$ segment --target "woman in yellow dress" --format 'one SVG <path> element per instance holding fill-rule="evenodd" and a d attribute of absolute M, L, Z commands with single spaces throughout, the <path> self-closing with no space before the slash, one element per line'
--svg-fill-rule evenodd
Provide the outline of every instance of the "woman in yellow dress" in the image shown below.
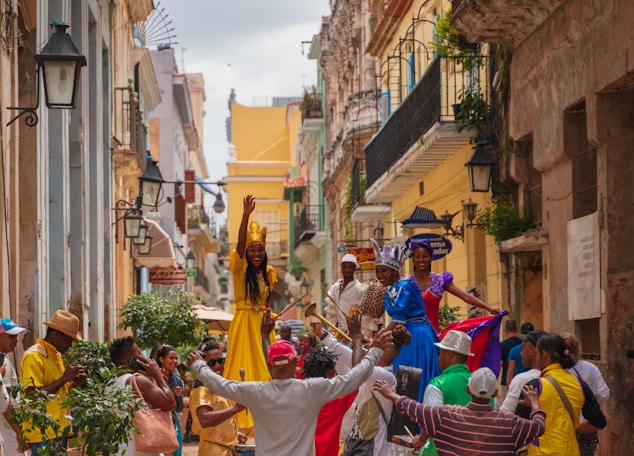
<path fill-rule="evenodd" d="M 249 217 L 255 208 L 255 198 L 248 194 L 243 201 L 244 206 L 237 247 L 230 253 L 230 270 L 232 277 L 236 309 L 229 331 L 225 369 L 226 379 L 242 381 L 240 373 L 243 368 L 244 381 L 266 381 L 271 379 L 266 360 L 263 353 L 260 327 L 264 313 L 269 305 L 270 295 L 277 278 L 275 269 L 267 264 L 266 243 L 266 227 L 261 227 L 253 220 L 249 225 Z M 253 428 L 253 417 L 246 410 L 236 415 L 239 428 Z M 275 342 L 275 332 L 271 331 L 271 344 Z"/>

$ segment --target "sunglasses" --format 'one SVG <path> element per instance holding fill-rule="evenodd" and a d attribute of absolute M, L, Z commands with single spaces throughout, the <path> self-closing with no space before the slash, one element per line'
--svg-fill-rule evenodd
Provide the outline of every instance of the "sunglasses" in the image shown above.
<path fill-rule="evenodd" d="M 207 364 L 209 367 L 213 367 L 217 364 L 222 365 L 225 363 L 225 359 L 224 358 L 220 358 L 218 359 L 213 359 L 208 361 Z"/>

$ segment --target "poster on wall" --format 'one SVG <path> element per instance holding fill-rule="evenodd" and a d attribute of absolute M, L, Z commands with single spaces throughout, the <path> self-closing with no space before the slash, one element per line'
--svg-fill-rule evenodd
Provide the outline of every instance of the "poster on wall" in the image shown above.
<path fill-rule="evenodd" d="M 601 317 L 600 279 L 600 244 L 598 222 L 598 212 L 587 216 L 569 221 L 567 226 L 568 242 L 568 297 L 569 303 L 568 310 L 569 320 L 581 320 Z"/>

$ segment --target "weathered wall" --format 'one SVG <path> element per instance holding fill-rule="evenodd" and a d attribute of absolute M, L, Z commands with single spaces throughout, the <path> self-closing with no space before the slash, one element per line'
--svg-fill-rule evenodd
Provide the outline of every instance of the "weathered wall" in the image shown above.
<path fill-rule="evenodd" d="M 564 110 L 585 100 L 587 119 L 588 141 L 597 148 L 598 206 L 601 237 L 601 285 L 604 296 L 605 313 L 600 323 L 601 359 L 599 365 L 612 391 L 612 398 L 607 408 L 609 424 L 600 447 L 600 454 L 627 454 L 634 444 L 634 398 L 632 374 L 634 370 L 634 360 L 625 358 L 625 349 L 634 347 L 634 312 L 631 305 L 634 295 L 634 260 L 625 247 L 631 245 L 631 234 L 634 228 L 632 213 L 633 194 L 632 145 L 634 139 L 631 127 L 634 115 L 634 97 L 632 79 L 634 42 L 631 2 L 620 0 L 596 2 L 567 2 L 514 51 L 511 67 L 511 96 L 509 132 L 514 139 L 532 136 L 534 165 L 542 174 L 542 204 L 543 225 L 549 235 L 549 243 L 543 252 L 544 304 L 544 329 L 560 332 L 574 329 L 573 322 L 568 321 L 567 302 L 567 239 L 566 224 L 572 217 L 572 164 L 564 149 Z"/>

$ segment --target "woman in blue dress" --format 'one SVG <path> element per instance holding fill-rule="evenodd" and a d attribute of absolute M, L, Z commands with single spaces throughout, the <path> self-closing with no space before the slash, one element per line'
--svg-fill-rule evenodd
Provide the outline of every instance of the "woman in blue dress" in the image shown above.
<path fill-rule="evenodd" d="M 426 315 L 425 307 L 416 283 L 408 279 L 402 279 L 399 272 L 405 255 L 400 245 L 393 246 L 388 242 L 382 250 L 373 238 L 371 239 L 375 252 L 376 259 L 375 264 L 377 278 L 386 289 L 384 301 L 385 310 L 391 316 L 391 323 L 387 326 L 390 330 L 398 324 L 403 324 L 411 335 L 411 344 L 402 347 L 398 355 L 393 362 L 395 371 L 401 365 L 420 368 L 422 370 L 418 401 L 422 401 L 424 391 L 430 380 L 440 374 L 438 363 L 438 348 L 433 344 L 439 341 L 436 334 Z"/>

